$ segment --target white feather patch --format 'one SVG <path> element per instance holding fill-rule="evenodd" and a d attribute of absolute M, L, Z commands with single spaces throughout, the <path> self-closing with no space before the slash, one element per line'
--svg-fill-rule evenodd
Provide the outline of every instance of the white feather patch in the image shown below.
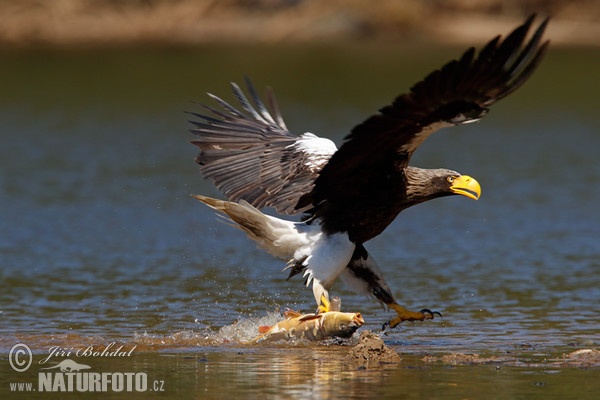
<path fill-rule="evenodd" d="M 293 145 L 296 150 L 305 154 L 306 159 L 305 164 L 311 171 L 319 171 L 329 159 L 333 153 L 337 151 L 336 145 L 329 139 L 320 137 L 308 132 L 302 135 Z"/>
<path fill-rule="evenodd" d="M 306 268 L 304 275 L 307 279 L 307 287 L 312 283 L 313 293 L 318 306 L 322 295 L 329 299 L 328 290 L 332 285 L 348 264 L 354 251 L 355 244 L 350 241 L 347 233 L 337 233 L 330 236 L 321 234 L 309 249 L 299 249 L 298 255 L 310 254 L 304 262 Z M 298 260 L 303 259 L 294 257 Z"/>

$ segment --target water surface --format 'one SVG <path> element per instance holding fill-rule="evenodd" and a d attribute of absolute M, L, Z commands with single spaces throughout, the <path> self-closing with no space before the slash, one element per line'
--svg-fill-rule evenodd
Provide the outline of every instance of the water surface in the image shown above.
<path fill-rule="evenodd" d="M 274 86 L 288 125 L 295 132 L 311 131 L 339 142 L 351 127 L 461 50 L 379 47 L 143 49 L 4 52 L 1 56 L 0 136 L 0 348 L 5 355 L 17 341 L 29 344 L 38 360 L 54 345 L 77 348 L 89 343 L 139 345 L 133 367 L 166 377 L 170 391 L 217 397 L 223 385 L 229 395 L 253 392 L 285 397 L 334 397 L 340 393 L 350 396 L 392 396 L 453 398 L 498 393 L 497 398 L 530 398 L 577 389 L 585 396 L 591 384 L 588 372 L 512 366 L 497 370 L 494 366 L 444 367 L 422 364 L 421 356 L 446 352 L 488 352 L 499 355 L 526 347 L 542 359 L 579 348 L 597 346 L 600 328 L 597 306 L 600 299 L 600 180 L 599 53 L 556 49 L 551 53 L 529 83 L 499 104 L 482 122 L 436 134 L 414 155 L 413 164 L 425 167 L 448 167 L 476 177 L 484 189 L 480 201 L 448 197 L 407 210 L 379 237 L 367 244 L 401 303 L 415 310 L 425 307 L 441 311 L 445 318 L 401 326 L 384 337 L 387 343 L 405 355 L 406 365 L 380 371 L 340 372 L 344 347 L 334 346 L 299 349 L 238 347 L 235 340 L 250 337 L 262 318 L 270 318 L 278 308 L 313 309 L 312 293 L 297 279 L 285 280 L 284 264 L 259 251 L 242 233 L 217 221 L 212 212 L 189 196 L 192 192 L 220 196 L 211 183 L 202 179 L 193 161 L 196 151 L 190 144 L 186 110 L 199 110 L 194 101 L 207 102 L 206 90 L 230 99 L 228 82 L 251 76 L 258 86 Z M 377 330 L 392 314 L 348 291 L 340 284 L 331 291 L 342 296 L 345 310 L 363 312 L 367 329 Z M 399 382 L 422 382 L 417 391 L 403 392 Z M 10 382 L 17 379 L 2 357 L 0 362 Z M 237 320 L 248 328 L 243 333 L 230 331 Z M 96 360 L 115 372 L 122 364 Z M 477 384 L 465 387 L 465 381 L 475 376 Z"/>

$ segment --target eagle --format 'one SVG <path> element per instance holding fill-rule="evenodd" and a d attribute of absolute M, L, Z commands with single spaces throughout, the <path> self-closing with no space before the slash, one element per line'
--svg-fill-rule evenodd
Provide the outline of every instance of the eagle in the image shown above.
<path fill-rule="evenodd" d="M 228 200 L 221 200 L 199 195 L 194 197 L 220 213 L 270 254 L 287 262 L 288 279 L 302 273 L 307 287 L 311 285 L 318 312 L 330 311 L 329 290 L 338 277 L 357 292 L 375 298 L 397 314 L 382 325 L 393 328 L 403 321 L 422 321 L 442 314 L 428 309 L 413 312 L 397 303 L 377 264 L 363 244 L 382 233 L 401 211 L 409 207 L 440 197 L 458 195 L 477 200 L 481 194 L 480 185 L 474 178 L 449 169 L 427 169 L 410 165 L 411 156 L 428 137 L 439 129 L 477 121 L 487 114 L 490 106 L 519 88 L 532 74 L 541 61 L 549 42 L 542 39 L 549 18 L 544 19 L 530 36 L 529 32 L 536 17 L 534 13 L 504 39 L 499 34 L 478 51 L 472 46 L 461 56 L 429 74 L 409 90 L 352 129 L 339 148 L 330 140 L 311 133 L 293 134 L 286 126 L 273 91 L 268 87 L 263 101 L 250 81 L 246 77 L 246 92 L 232 82 L 233 93 L 239 105 L 235 106 L 209 93 L 216 105 L 204 105 L 201 113 L 191 112 L 194 138 L 191 142 L 200 149 L 196 161 L 203 176 L 212 180 Z M 260 212 L 267 206 L 280 214 L 300 217 L 285 219 Z"/>

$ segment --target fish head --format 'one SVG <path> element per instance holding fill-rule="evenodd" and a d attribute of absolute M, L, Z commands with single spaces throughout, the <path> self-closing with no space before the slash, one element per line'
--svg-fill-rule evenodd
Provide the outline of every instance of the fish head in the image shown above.
<path fill-rule="evenodd" d="M 328 312 L 323 314 L 323 328 L 326 333 L 327 331 L 328 336 L 333 336 L 343 338 L 347 338 L 353 335 L 356 330 L 364 324 L 364 320 L 361 313 Z"/>

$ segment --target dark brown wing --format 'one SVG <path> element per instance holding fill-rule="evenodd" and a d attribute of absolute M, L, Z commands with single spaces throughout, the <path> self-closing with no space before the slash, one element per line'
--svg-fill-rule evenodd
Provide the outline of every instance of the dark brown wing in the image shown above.
<path fill-rule="evenodd" d="M 467 50 L 460 59 L 449 62 L 440 69 L 433 72 L 412 87 L 409 93 L 401 95 L 391 104 L 381 109 L 378 113 L 354 128 L 321 172 L 312 192 L 301 199 L 299 207 L 311 204 L 318 206 L 327 201 L 330 211 L 339 208 L 341 202 L 351 203 L 358 201 L 357 196 L 363 196 L 373 182 L 407 165 L 413 152 L 431 134 L 440 128 L 476 121 L 485 115 L 489 106 L 514 91 L 526 81 L 540 62 L 548 43 L 540 43 L 548 20 L 544 20 L 527 43 L 525 39 L 535 17 L 533 15 L 501 42 L 500 36 L 493 39 L 476 54 L 474 48 Z"/>
<path fill-rule="evenodd" d="M 193 114 L 201 121 L 190 121 L 196 127 L 190 131 L 198 137 L 191 142 L 200 148 L 200 152 L 196 159 L 204 176 L 213 180 L 218 188 L 232 201 L 244 200 L 258 208 L 269 206 L 274 207 L 279 213 L 294 214 L 304 211 L 296 207 L 299 198 L 312 190 L 316 178 L 322 167 L 337 149 L 331 140 L 321 138 L 309 133 L 298 136 L 289 132 L 282 118 L 273 93 L 269 89 L 267 96 L 268 109 L 262 102 L 249 80 L 245 80 L 252 100 L 252 104 L 237 85 L 232 83 L 233 92 L 243 111 L 237 109 L 218 97 L 208 94 L 220 105 L 219 109 L 204 106 L 212 115 Z"/>

